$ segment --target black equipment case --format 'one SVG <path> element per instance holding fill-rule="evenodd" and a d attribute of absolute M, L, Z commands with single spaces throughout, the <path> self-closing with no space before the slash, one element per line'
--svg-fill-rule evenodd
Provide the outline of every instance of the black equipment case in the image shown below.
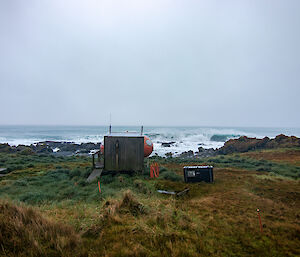
<path fill-rule="evenodd" d="M 201 181 L 213 183 L 213 166 L 186 166 L 183 168 L 184 176 L 184 180 L 186 183 L 201 182 Z"/>

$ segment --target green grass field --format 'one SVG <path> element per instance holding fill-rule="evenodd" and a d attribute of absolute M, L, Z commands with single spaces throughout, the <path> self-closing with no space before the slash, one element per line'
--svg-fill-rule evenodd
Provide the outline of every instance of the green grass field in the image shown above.
<path fill-rule="evenodd" d="M 96 181 L 87 184 L 86 179 L 91 171 L 91 160 L 87 157 L 56 157 L 49 155 L 0 154 L 0 167 L 7 167 L 11 172 L 0 179 L 0 256 L 300 256 L 300 172 L 298 162 L 298 149 L 294 149 L 292 154 L 287 155 L 287 150 L 275 150 L 249 153 L 219 156 L 203 159 L 151 158 L 160 165 L 160 178 L 150 179 L 148 167 L 143 174 L 127 174 L 105 175 L 100 178 L 101 194 Z M 205 183 L 187 184 L 183 183 L 182 167 L 191 164 L 209 164 L 214 166 L 215 183 L 210 184 Z M 189 194 L 180 197 L 158 194 L 157 189 L 181 191 L 187 187 L 191 188 Z M 261 210 L 263 233 L 261 233 L 256 208 Z"/>

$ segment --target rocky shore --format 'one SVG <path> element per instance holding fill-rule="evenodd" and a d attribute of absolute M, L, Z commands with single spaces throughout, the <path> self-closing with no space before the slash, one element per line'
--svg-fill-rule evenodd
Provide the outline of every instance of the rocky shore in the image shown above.
<path fill-rule="evenodd" d="M 34 144 L 29 145 L 31 146 L 21 145 L 15 146 L 11 146 L 8 144 L 0 144 L 0 152 L 13 153 L 18 153 L 26 155 L 35 154 L 35 153 L 40 154 L 40 153 L 49 154 L 65 155 L 82 154 L 88 154 L 93 150 L 100 149 L 100 143 L 84 143 L 78 144 L 71 142 L 64 142 L 48 141 L 44 141 L 46 142 L 41 142 Z"/>
<path fill-rule="evenodd" d="M 222 155 L 234 153 L 241 153 L 250 151 L 255 150 L 270 149 L 279 148 L 283 148 L 300 147 L 300 138 L 293 136 L 288 136 L 281 134 L 272 139 L 266 137 L 262 139 L 253 138 L 245 137 L 247 136 L 242 136 L 237 139 L 231 139 L 225 142 L 224 146 L 218 149 L 214 149 L 212 148 L 206 149 L 202 147 L 198 147 L 198 152 L 189 151 L 183 152 L 178 157 L 185 158 L 203 158 L 210 157 L 218 155 Z M 171 157 L 174 155 L 170 152 L 166 154 L 167 157 Z M 165 147 L 174 142 L 167 143 L 162 143 Z"/>
<path fill-rule="evenodd" d="M 225 142 L 224 146 L 219 149 L 218 150 L 218 154 L 222 154 L 239 153 L 246 152 L 254 150 L 268 149 L 281 148 L 300 147 L 300 138 L 293 136 L 288 136 L 281 134 L 272 139 L 271 139 L 267 137 L 262 138 L 264 139 L 251 138 L 244 136 L 241 137 L 237 139 L 231 139 L 226 142 Z"/>
<path fill-rule="evenodd" d="M 279 148 L 300 147 L 300 138 L 293 136 L 286 136 L 281 134 L 272 139 L 266 137 L 262 139 L 252 138 L 244 136 L 240 137 L 237 139 L 231 139 L 225 142 L 224 146 L 218 149 L 214 149 L 212 148 L 206 149 L 200 146 L 197 152 L 187 151 L 175 155 L 181 158 L 202 158 L 214 156 L 221 154 L 241 153 L 253 150 Z M 18 153 L 26 155 L 35 154 L 50 154 L 61 155 L 88 154 L 94 150 L 100 149 L 100 143 L 85 143 L 77 144 L 73 142 L 44 141 L 28 146 L 24 145 L 12 146 L 6 143 L 0 145 L 0 152 L 13 153 Z M 170 147 L 177 142 L 161 142 L 162 147 Z M 170 152 L 166 154 L 167 158 L 173 157 L 174 153 Z"/>

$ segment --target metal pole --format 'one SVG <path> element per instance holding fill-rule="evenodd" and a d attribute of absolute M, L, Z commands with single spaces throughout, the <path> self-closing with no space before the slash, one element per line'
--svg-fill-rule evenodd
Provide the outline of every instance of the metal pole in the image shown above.
<path fill-rule="evenodd" d="M 259 208 L 258 210 L 257 208 L 258 219 L 259 217 L 260 228 L 261 234 L 263 232 L 261 219 L 259 211 L 260 212 Z"/>

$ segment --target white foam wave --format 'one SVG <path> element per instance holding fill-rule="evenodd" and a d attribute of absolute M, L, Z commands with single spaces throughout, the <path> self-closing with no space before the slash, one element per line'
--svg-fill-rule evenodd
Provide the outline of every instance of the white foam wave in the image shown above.
<path fill-rule="evenodd" d="M 221 128 L 189 127 L 153 127 L 151 128 L 145 128 L 145 134 L 149 136 L 154 145 L 154 150 L 153 154 L 157 154 L 163 157 L 166 153 L 171 152 L 176 155 L 182 153 L 182 152 L 191 150 L 195 152 L 198 151 L 198 147 L 209 148 L 218 148 L 223 146 L 225 141 L 231 138 L 236 138 L 240 136 L 244 136 L 261 138 L 265 136 L 273 137 L 281 133 L 300 135 L 300 130 L 293 130 L 285 131 L 281 129 L 276 129 L 234 128 Z M 41 130 L 36 129 L 28 130 L 27 133 L 21 131 L 17 134 L 14 132 L 7 129 L 0 135 L 0 143 L 8 143 L 15 146 L 21 144 L 28 145 L 43 141 L 62 141 L 73 142 L 78 144 L 91 142 L 96 143 L 103 142 L 103 138 L 107 133 L 107 129 L 102 127 L 98 129 L 80 128 L 75 128 L 75 130 L 67 131 L 61 128 L 54 132 L 52 128 L 48 130 L 44 128 Z M 167 147 L 163 147 L 162 142 L 176 142 Z M 217 139 L 216 141 L 212 140 L 213 135 Z"/>

